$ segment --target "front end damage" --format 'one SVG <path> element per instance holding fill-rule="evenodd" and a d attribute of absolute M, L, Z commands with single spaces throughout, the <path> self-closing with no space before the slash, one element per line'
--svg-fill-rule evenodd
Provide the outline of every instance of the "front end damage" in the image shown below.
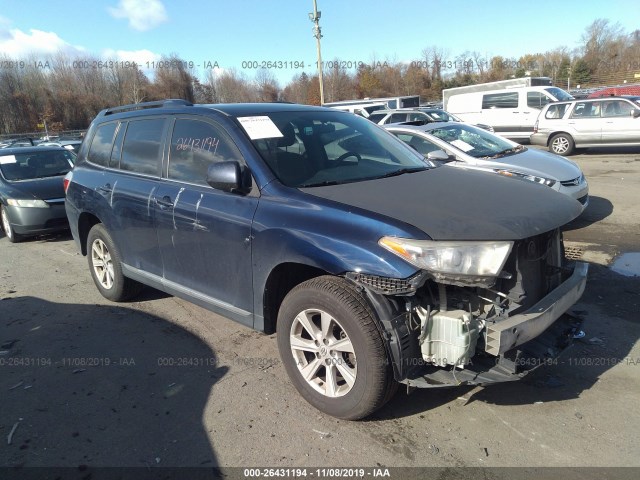
<path fill-rule="evenodd" d="M 412 387 L 444 387 L 463 384 L 478 385 L 517 380 L 541 365 L 554 363 L 563 350 L 567 348 L 579 330 L 579 321 L 565 313 L 581 296 L 585 288 L 588 266 L 578 262 L 570 263 L 565 259 L 561 233 L 557 230 L 514 242 L 500 273 L 490 278 L 443 275 L 424 270 L 407 279 L 392 279 L 348 272 L 347 277 L 361 286 L 378 313 L 381 328 L 393 366 L 396 380 Z"/>

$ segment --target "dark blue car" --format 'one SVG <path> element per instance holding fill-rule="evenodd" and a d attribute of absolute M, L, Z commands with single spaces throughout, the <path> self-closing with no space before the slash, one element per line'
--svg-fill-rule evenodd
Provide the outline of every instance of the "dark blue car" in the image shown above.
<path fill-rule="evenodd" d="M 97 288 L 107 298 L 118 302 L 135 296 L 144 284 L 184 298 L 260 331 L 276 333 L 283 364 L 299 393 L 318 409 L 341 418 L 360 419 L 385 404 L 401 382 L 411 387 L 435 387 L 515 380 L 566 348 L 578 327 L 563 313 L 582 295 L 586 281 L 586 265 L 566 263 L 559 228 L 580 214 L 581 204 L 546 187 L 481 172 L 431 167 L 418 153 L 376 125 L 353 114 L 330 109 L 289 104 L 192 105 L 184 101 L 169 100 L 103 110 L 90 126 L 76 165 L 66 179 L 66 209 L 73 236 L 84 255 Z"/>

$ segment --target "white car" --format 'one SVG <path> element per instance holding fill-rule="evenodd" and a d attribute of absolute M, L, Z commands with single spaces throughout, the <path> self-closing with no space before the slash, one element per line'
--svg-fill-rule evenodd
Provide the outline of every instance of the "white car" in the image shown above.
<path fill-rule="evenodd" d="M 389 125 L 383 127 L 425 156 L 430 161 L 456 167 L 462 167 L 488 171 L 541 184 L 572 197 L 581 203 L 584 210 L 588 203 L 588 184 L 584 175 L 579 166 L 573 161 L 545 151 L 526 147 L 494 134 L 465 123 L 439 122 L 419 126 L 407 125 Z"/>

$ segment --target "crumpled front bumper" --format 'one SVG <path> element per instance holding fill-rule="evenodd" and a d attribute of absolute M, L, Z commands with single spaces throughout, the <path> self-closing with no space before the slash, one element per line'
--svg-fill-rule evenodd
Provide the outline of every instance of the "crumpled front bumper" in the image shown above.
<path fill-rule="evenodd" d="M 588 270 L 588 264 L 581 262 L 577 262 L 572 275 L 565 281 L 525 312 L 497 322 L 487 325 L 486 345 L 485 352 L 496 356 L 525 343 L 540 335 L 578 300 L 584 292 Z"/>
<path fill-rule="evenodd" d="M 442 368 L 421 362 L 414 366 L 401 381 L 410 387 L 425 388 L 450 387 L 460 385 L 483 385 L 518 380 L 542 365 L 556 365 L 559 357 L 572 343 L 576 335 L 580 332 L 581 320 L 565 312 L 583 295 L 589 265 L 578 261 L 571 276 L 527 311 L 504 320 L 488 325 L 486 338 L 485 351 L 476 352 L 464 369 Z"/>

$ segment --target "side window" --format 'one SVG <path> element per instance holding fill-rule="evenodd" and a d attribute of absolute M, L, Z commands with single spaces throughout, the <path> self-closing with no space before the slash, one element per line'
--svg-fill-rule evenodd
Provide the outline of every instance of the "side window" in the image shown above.
<path fill-rule="evenodd" d="M 418 112 L 414 112 L 416 113 L 410 113 L 408 116 L 408 121 L 419 121 L 428 120 L 427 116 L 422 113 Z"/>
<path fill-rule="evenodd" d="M 600 117 L 600 107 L 602 102 L 585 101 L 583 102 L 577 102 L 571 115 L 571 118 L 591 118 Z"/>
<path fill-rule="evenodd" d="M 209 123 L 197 120 L 183 119 L 178 119 L 175 124 L 171 140 L 168 174 L 168 178 L 197 184 L 206 185 L 207 168 L 213 163 L 231 160 L 242 160 L 241 154 L 235 145 L 220 128 Z"/>
<path fill-rule="evenodd" d="M 603 102 L 603 117 L 619 117 L 623 116 L 626 117 L 630 116 L 630 112 L 633 107 L 630 103 L 622 100 L 613 100 L 609 101 Z"/>
<path fill-rule="evenodd" d="M 98 127 L 92 141 L 87 158 L 92 163 L 103 166 L 107 166 L 110 158 L 113 144 L 113 140 L 117 125 L 118 124 L 116 122 L 104 124 Z"/>
<path fill-rule="evenodd" d="M 122 154 L 120 164 L 120 168 L 123 170 L 152 175 L 159 175 L 160 160 L 159 156 L 165 120 L 164 118 L 149 119 L 130 121 L 126 132 L 122 149 Z"/>
<path fill-rule="evenodd" d="M 541 109 L 551 101 L 553 100 L 549 97 L 543 93 L 539 92 L 527 92 L 527 105 L 532 108 Z"/>
<path fill-rule="evenodd" d="M 506 93 L 487 94 L 483 95 L 482 109 L 515 108 L 519 107 L 518 106 L 518 92 L 504 92 Z"/>
<path fill-rule="evenodd" d="M 405 122 L 407 117 L 407 113 L 395 113 L 390 116 L 390 118 L 384 123 L 392 123 Z"/>

